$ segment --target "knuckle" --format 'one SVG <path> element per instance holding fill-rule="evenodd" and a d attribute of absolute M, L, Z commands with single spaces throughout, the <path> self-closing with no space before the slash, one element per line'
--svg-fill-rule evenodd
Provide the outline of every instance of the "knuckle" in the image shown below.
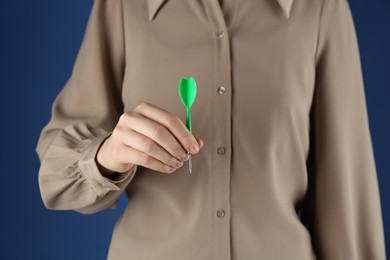
<path fill-rule="evenodd" d="M 124 121 L 120 122 L 119 122 L 114 129 L 112 134 L 116 136 L 123 134 L 126 128 L 124 123 L 122 122 Z"/>
<path fill-rule="evenodd" d="M 177 158 L 181 159 L 181 158 L 185 152 L 183 148 L 182 149 L 181 145 L 178 145 L 173 151 L 173 153 Z"/>
<path fill-rule="evenodd" d="M 182 120 L 180 120 L 182 119 L 177 116 L 175 115 L 174 114 L 173 118 L 177 124 L 183 124 L 181 125 L 185 126 Z"/>
<path fill-rule="evenodd" d="M 154 141 L 150 139 L 146 139 L 144 142 L 145 152 L 149 154 L 152 154 L 155 150 L 156 149 L 156 145 Z"/>
<path fill-rule="evenodd" d="M 134 113 L 130 111 L 131 112 L 128 112 L 124 113 L 120 116 L 118 125 L 122 125 L 129 124 L 134 117 Z"/>
<path fill-rule="evenodd" d="M 148 166 L 150 166 L 153 160 L 152 157 L 146 154 L 144 154 L 140 156 L 140 161 L 141 165 Z"/>
<path fill-rule="evenodd" d="M 124 113 L 120 116 L 119 121 L 120 122 L 126 121 L 129 115 L 129 113 Z"/>
<path fill-rule="evenodd" d="M 167 126 L 171 127 L 175 127 L 179 124 L 177 123 L 181 120 L 176 116 L 172 115 L 168 116 L 167 116 L 165 120 L 165 121 L 167 125 Z"/>
<path fill-rule="evenodd" d="M 164 128 L 160 126 L 156 127 L 155 128 L 153 131 L 153 136 L 157 139 L 155 140 L 160 140 L 164 137 L 166 132 Z"/>
<path fill-rule="evenodd" d="M 171 165 L 175 163 L 176 162 L 176 158 L 170 154 L 169 155 L 168 153 L 166 162 Z"/>
<path fill-rule="evenodd" d="M 171 116 L 167 116 L 166 118 L 165 116 L 164 122 L 167 127 L 170 128 L 174 127 L 175 124 L 174 121 Z"/>
<path fill-rule="evenodd" d="M 140 110 L 143 110 L 149 107 L 150 105 L 150 104 L 146 102 L 142 102 L 136 107 Z"/>
<path fill-rule="evenodd" d="M 196 142 L 196 140 L 192 134 L 188 132 L 189 133 L 184 134 L 183 139 L 183 141 L 189 144 L 193 142 Z"/>

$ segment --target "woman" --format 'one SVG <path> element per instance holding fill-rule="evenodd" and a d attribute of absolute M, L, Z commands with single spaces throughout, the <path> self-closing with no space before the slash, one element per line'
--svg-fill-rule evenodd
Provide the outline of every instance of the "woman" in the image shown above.
<path fill-rule="evenodd" d="M 215 0 L 178 1 L 172 0 L 95 0 L 83 41 L 71 77 L 53 105 L 52 118 L 42 132 L 37 148 L 41 161 L 39 176 L 40 191 L 46 207 L 59 210 L 69 209 L 84 213 L 92 213 L 115 207 L 119 196 L 125 191 L 130 199 L 125 212 L 116 224 L 109 251 L 110 259 L 385 259 L 382 219 L 372 146 L 370 136 L 358 47 L 352 16 L 346 0 L 312 0 L 226 1 L 221 5 Z M 177 85 L 181 77 L 191 77 L 197 80 L 197 97 L 192 108 L 193 134 L 188 131 L 183 123 L 185 111 L 177 92 Z M 192 175 L 187 168 L 188 153 L 194 154 Z"/>

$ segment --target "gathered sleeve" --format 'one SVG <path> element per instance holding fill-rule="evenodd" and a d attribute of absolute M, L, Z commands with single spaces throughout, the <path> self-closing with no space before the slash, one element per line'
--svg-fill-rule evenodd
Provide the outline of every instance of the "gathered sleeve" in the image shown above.
<path fill-rule="evenodd" d="M 373 149 L 371 140 L 357 37 L 351 11 L 347 0 L 324 0 L 320 21 L 316 57 L 316 76 L 315 87 L 310 115 L 310 150 L 307 162 L 309 185 L 309 190 L 302 209 L 302 221 L 307 227 L 311 233 L 313 246 L 319 259 L 346 259 L 355 260 L 359 259 L 384 260 L 385 256 L 383 227 L 379 193 Z"/>
<path fill-rule="evenodd" d="M 102 176 L 98 169 L 95 159 L 98 149 L 103 141 L 110 135 L 123 111 L 121 92 L 125 66 L 125 51 L 123 23 L 123 11 L 122 0 L 95 0 L 89 18 L 83 40 L 70 77 L 65 86 L 55 100 L 52 109 L 51 119 L 42 131 L 36 148 L 41 164 L 39 172 L 39 183 L 41 195 L 46 207 L 51 209 L 66 210 L 75 210 L 85 214 L 95 212 L 107 208 L 115 208 L 119 197 L 129 183 L 136 172 L 137 166 L 122 174 L 114 174 L 112 179 Z"/>

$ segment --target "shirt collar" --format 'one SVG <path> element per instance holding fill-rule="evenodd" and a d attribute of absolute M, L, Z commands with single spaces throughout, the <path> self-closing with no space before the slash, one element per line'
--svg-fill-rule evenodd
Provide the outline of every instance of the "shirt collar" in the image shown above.
<path fill-rule="evenodd" d="M 152 21 L 156 15 L 156 14 L 160 8 L 166 1 L 167 0 L 147 0 L 147 1 L 149 20 Z M 293 3 L 293 0 L 274 0 L 277 1 L 279 5 L 282 10 L 285 17 L 286 18 L 288 19 L 290 17 L 290 13 L 291 7 Z M 211 0 L 207 0 L 205 1 L 209 1 Z"/>

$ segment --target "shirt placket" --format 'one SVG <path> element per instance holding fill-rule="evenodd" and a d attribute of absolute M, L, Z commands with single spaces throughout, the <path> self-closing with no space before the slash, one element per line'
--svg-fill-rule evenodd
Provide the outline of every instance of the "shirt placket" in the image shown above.
<path fill-rule="evenodd" d="M 222 10 L 217 0 L 207 0 L 208 15 L 213 31 L 213 72 L 212 88 L 214 88 L 212 99 L 213 112 L 212 117 L 212 203 L 213 214 L 212 216 L 213 228 L 213 245 L 213 259 L 231 259 L 230 213 L 230 183 L 231 161 L 231 70 L 230 49 L 229 36 Z"/>

